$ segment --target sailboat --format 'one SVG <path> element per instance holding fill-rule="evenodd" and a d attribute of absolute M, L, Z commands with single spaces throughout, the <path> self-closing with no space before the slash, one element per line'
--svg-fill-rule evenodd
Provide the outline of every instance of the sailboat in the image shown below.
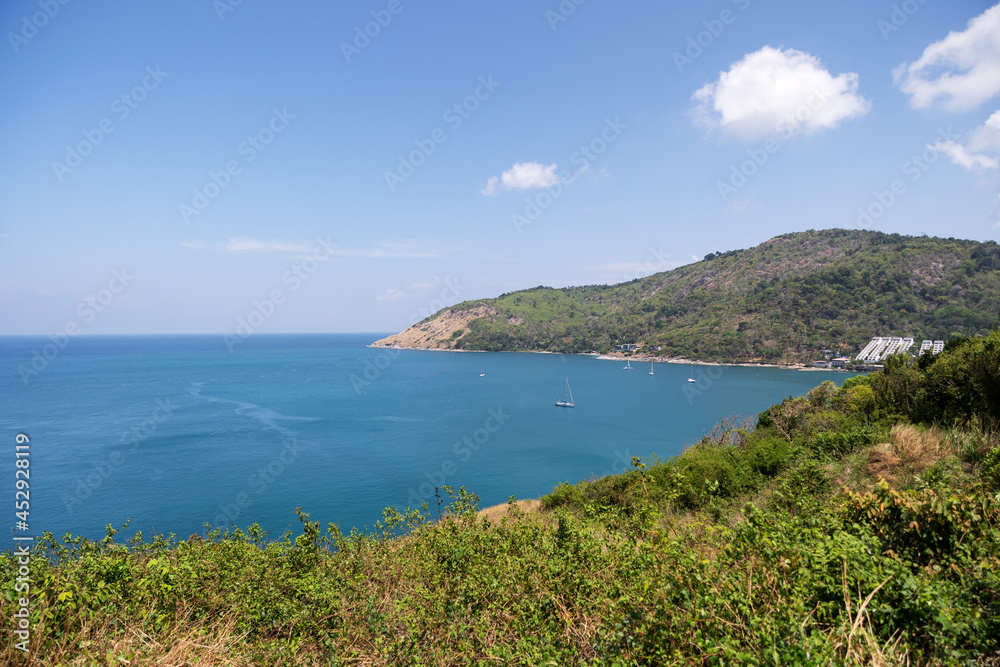
<path fill-rule="evenodd" d="M 566 376 L 566 394 L 563 401 L 556 400 L 555 404 L 556 406 L 563 407 L 575 407 L 568 379 Z"/>
<path fill-rule="evenodd" d="M 630 365 L 630 360 L 627 360 L 627 363 L 626 367 L 623 367 L 624 370 L 632 370 L 632 368 Z"/>
<path fill-rule="evenodd" d="M 651 366 L 650 368 L 649 375 L 654 375 L 653 362 L 651 362 Z"/>
<path fill-rule="evenodd" d="M 693 377 L 693 367 L 691 367 L 690 372 L 691 370 L 691 375 L 687 380 L 688 383 L 696 383 L 696 381 Z"/>
<path fill-rule="evenodd" d="M 485 371 L 484 373 L 483 368 L 481 365 L 481 370 L 480 377 L 484 377 L 485 375 Z"/>

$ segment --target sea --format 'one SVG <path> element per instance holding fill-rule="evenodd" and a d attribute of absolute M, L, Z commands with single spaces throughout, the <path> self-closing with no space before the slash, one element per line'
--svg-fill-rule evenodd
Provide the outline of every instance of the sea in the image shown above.
<path fill-rule="evenodd" d="M 728 416 L 751 417 L 784 398 L 801 395 L 827 378 L 839 384 L 852 374 L 763 367 L 630 363 L 584 355 L 415 351 L 366 347 L 386 333 L 350 334 L 253 335 L 243 340 L 204 335 L 0 337 L 0 439 L 11 530 L 15 532 L 15 468 L 18 434 L 27 440 L 29 515 L 17 534 L 104 537 L 106 526 L 129 526 L 126 533 L 191 535 L 257 523 L 274 539 L 299 528 L 296 507 L 343 530 L 372 530 L 386 507 L 417 507 L 426 502 L 435 517 L 440 486 L 463 487 L 479 496 L 481 507 L 548 494 L 556 485 L 622 472 L 636 458 L 676 456 Z M 566 397 L 568 384 L 576 407 L 556 407 Z"/>

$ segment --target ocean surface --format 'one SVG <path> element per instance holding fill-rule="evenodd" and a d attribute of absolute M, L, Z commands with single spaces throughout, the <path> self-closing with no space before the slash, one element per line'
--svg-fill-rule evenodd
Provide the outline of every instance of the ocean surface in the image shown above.
<path fill-rule="evenodd" d="M 622 471 L 634 456 L 674 456 L 728 415 L 750 416 L 788 396 L 800 395 L 827 378 L 841 384 L 851 374 L 764 368 L 654 364 L 633 362 L 631 371 L 623 370 L 623 363 L 589 356 L 504 353 L 453 353 L 370 349 L 364 346 L 386 334 L 254 335 L 231 350 L 221 336 L 92 336 L 52 342 L 48 337 L 0 337 L 0 434 L 9 468 L 4 488 L 13 506 L 15 436 L 22 431 L 30 437 L 30 534 L 103 536 L 106 524 L 118 527 L 130 519 L 129 532 L 187 535 L 204 532 L 206 523 L 224 528 L 258 523 L 274 537 L 299 526 L 294 510 L 300 506 L 317 520 L 365 530 L 380 519 L 383 508 L 434 504 L 434 485 L 464 486 L 479 495 L 483 507 L 517 498 L 538 498 L 559 484 Z M 553 401 L 564 398 L 567 377 L 577 407 L 557 408 Z"/>

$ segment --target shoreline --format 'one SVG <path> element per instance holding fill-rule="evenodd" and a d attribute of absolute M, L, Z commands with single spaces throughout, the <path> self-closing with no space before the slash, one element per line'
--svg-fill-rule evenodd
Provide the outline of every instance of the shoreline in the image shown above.
<path fill-rule="evenodd" d="M 805 371 L 838 372 L 865 372 L 863 371 L 853 371 L 843 368 L 831 368 L 814 367 L 800 363 L 794 364 L 780 364 L 756 362 L 714 362 L 688 359 L 684 357 L 659 357 L 644 355 L 625 356 L 621 354 L 588 352 L 584 353 L 563 353 L 541 350 L 516 350 L 503 353 L 541 354 L 562 354 L 582 356 L 592 356 L 600 360 L 611 360 L 615 361 L 634 360 L 638 362 L 665 363 L 685 365 L 772 368 Z M 474 353 L 488 352 L 483 350 L 469 350 L 417 347 L 394 345 L 377 345 L 373 343 L 365 346 L 372 349 L 441 352 Z"/>

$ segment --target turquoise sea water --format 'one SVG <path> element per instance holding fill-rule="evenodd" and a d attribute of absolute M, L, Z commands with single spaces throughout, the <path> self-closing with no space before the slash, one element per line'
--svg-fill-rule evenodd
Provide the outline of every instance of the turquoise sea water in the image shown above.
<path fill-rule="evenodd" d="M 621 471 L 633 456 L 674 456 L 727 415 L 752 415 L 790 395 L 800 395 L 826 378 L 841 383 L 849 374 L 741 367 L 693 367 L 665 364 L 634 363 L 628 372 L 621 363 L 588 356 L 500 353 L 452 353 L 369 349 L 364 346 L 383 335 L 256 335 L 230 351 L 221 336 L 101 336 L 72 338 L 62 350 L 43 337 L 0 337 L 0 437 L 10 469 L 6 496 L 14 500 L 14 435 L 24 431 L 31 439 L 30 533 L 46 531 L 101 537 L 106 524 L 119 526 L 130 518 L 130 530 L 186 535 L 204 532 L 204 524 L 245 527 L 255 521 L 275 536 L 298 523 L 293 510 L 300 506 L 324 523 L 334 521 L 344 529 L 372 526 L 386 506 L 405 507 L 426 499 L 433 508 L 434 485 L 464 485 L 481 496 L 482 506 L 543 495 L 558 484 Z M 563 398 L 568 377 L 577 407 L 557 408 L 553 401 Z"/>

